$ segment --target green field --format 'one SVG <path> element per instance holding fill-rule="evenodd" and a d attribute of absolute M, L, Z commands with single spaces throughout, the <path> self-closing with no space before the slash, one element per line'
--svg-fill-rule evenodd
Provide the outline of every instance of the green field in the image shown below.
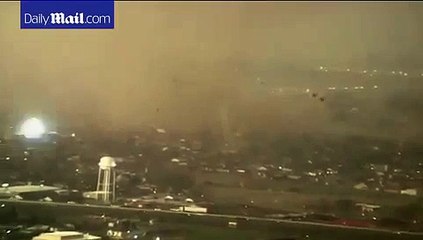
<path fill-rule="evenodd" d="M 253 230 L 247 230 L 229 229 L 224 229 L 216 227 L 199 226 L 195 226 L 190 228 L 190 230 L 187 235 L 187 240 L 217 240 L 215 239 L 224 240 L 234 240 L 238 239 L 247 240 L 254 240 L 260 238 L 260 232 Z"/>
<path fill-rule="evenodd" d="M 304 211 L 304 206 L 309 206 L 314 204 L 318 204 L 322 201 L 328 201 L 329 203 L 333 203 L 338 200 L 343 199 L 353 200 L 355 202 L 361 202 L 371 204 L 378 204 L 383 207 L 387 207 L 405 205 L 416 201 L 416 197 L 407 196 L 396 194 L 372 192 L 368 192 L 351 189 L 332 188 L 323 186 L 306 186 L 307 190 L 303 190 L 299 192 L 280 191 L 270 190 L 257 190 L 235 187 L 224 187 L 208 186 L 205 191 L 208 197 L 216 203 L 225 204 L 249 204 L 253 203 L 255 206 L 280 210 L 299 212 Z"/>

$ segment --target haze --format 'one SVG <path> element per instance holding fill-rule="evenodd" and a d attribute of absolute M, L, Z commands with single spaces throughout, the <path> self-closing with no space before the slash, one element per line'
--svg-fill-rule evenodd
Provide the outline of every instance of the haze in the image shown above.
<path fill-rule="evenodd" d="M 321 65 L 337 68 L 374 69 L 402 69 L 415 73 L 422 71 L 423 9 L 421 3 L 251 3 L 247 2 L 183 3 L 116 2 L 115 30 L 20 30 L 19 25 L 19 2 L 2 3 L 0 11 L 0 88 L 3 117 L 2 121 L 13 125 L 27 115 L 40 115 L 59 128 L 88 126 L 95 125 L 101 128 L 132 130 L 142 126 L 151 126 L 182 130 L 196 130 L 221 127 L 221 111 L 229 111 L 231 127 L 235 131 L 245 129 L 310 131 L 323 130 L 341 132 L 349 130 L 364 133 L 375 128 L 377 121 L 372 125 L 354 124 L 346 122 L 335 125 L 330 113 L 332 105 L 303 98 L 282 100 L 262 96 L 258 78 L 276 87 L 293 86 L 305 88 L 309 85 L 324 88 L 328 87 L 310 78 L 300 78 L 296 72 L 311 71 Z M 386 106 L 385 101 L 390 95 L 381 88 L 380 99 L 374 102 L 376 110 L 382 108 L 400 114 Z M 412 115 L 406 133 L 413 135 L 422 115 Z M 415 112 L 422 101 L 417 90 L 415 100 L 410 111 Z M 407 96 L 408 92 L 399 92 L 400 97 Z M 395 129 L 383 134 L 395 135 Z M 376 113 L 366 119 L 377 118 Z"/>

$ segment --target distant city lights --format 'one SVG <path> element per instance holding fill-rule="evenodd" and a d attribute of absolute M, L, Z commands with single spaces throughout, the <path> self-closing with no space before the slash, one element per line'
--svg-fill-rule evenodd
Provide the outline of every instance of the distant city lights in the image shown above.
<path fill-rule="evenodd" d="M 406 76 L 404 77 L 410 76 L 414 76 L 414 74 L 410 74 L 404 71 L 393 71 L 395 70 L 390 71 L 386 71 L 375 69 L 366 69 L 362 70 L 354 71 L 353 72 L 351 68 L 342 68 L 337 70 L 333 69 L 332 68 L 331 72 L 343 72 L 360 73 L 370 77 L 375 77 L 379 75 L 383 75 L 388 74 Z M 329 68 L 326 66 L 319 66 L 319 71 L 324 72 L 329 72 Z M 416 73 L 416 76 L 420 76 L 423 77 L 423 73 Z"/>

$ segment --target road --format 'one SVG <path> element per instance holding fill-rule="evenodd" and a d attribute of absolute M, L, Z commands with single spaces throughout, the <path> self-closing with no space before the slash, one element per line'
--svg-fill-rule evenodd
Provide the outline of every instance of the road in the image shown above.
<path fill-rule="evenodd" d="M 28 206 L 34 209 L 38 209 L 41 207 L 56 207 L 69 209 L 94 210 L 98 213 L 114 212 L 118 211 L 128 213 L 130 212 L 135 213 L 140 213 L 149 214 L 152 216 L 162 216 L 167 217 L 176 216 L 195 217 L 196 219 L 209 220 L 216 220 L 228 222 L 236 222 L 243 221 L 243 223 L 252 224 L 252 226 L 259 224 L 270 224 L 283 225 L 289 227 L 297 227 L 319 228 L 323 230 L 338 230 L 363 231 L 371 233 L 396 234 L 407 236 L 414 236 L 423 237 L 423 232 L 414 232 L 398 231 L 376 228 L 370 228 L 349 226 L 329 224 L 313 222 L 295 221 L 272 218 L 256 217 L 252 217 L 236 215 L 228 215 L 220 214 L 202 213 L 180 212 L 164 210 L 136 208 L 131 208 L 116 206 L 93 205 L 72 203 L 74 204 L 54 202 L 47 202 L 1 199 L 0 203 L 11 204 L 19 208 L 19 206 Z"/>

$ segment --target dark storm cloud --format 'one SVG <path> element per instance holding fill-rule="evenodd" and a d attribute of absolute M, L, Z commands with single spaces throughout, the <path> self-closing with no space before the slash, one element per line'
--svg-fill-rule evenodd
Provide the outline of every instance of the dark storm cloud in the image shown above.
<path fill-rule="evenodd" d="M 0 12 L 0 71 L 2 91 L 13 100 L 13 117 L 18 118 L 29 113 L 47 116 L 61 125 L 82 126 L 88 123 L 117 128 L 132 128 L 144 125 L 151 125 L 187 129 L 218 126 L 221 120 L 220 111 L 225 107 L 237 109 L 238 113 L 231 113 L 239 118 L 239 126 L 246 125 L 257 128 L 274 128 L 290 129 L 294 126 L 303 129 L 319 129 L 330 124 L 331 118 L 323 104 L 310 103 L 308 99 L 286 102 L 258 99 L 255 92 L 259 90 L 255 81 L 258 76 L 269 76 L 281 86 L 294 79 L 291 66 L 302 69 L 313 68 L 320 65 L 362 67 L 370 65 L 375 66 L 421 68 L 422 53 L 420 49 L 422 40 L 422 3 L 241 3 L 160 3 L 116 2 L 116 29 L 108 31 L 96 30 L 69 31 L 63 30 L 19 30 L 19 3 L 2 2 Z M 298 79 L 302 87 L 313 79 Z"/>

